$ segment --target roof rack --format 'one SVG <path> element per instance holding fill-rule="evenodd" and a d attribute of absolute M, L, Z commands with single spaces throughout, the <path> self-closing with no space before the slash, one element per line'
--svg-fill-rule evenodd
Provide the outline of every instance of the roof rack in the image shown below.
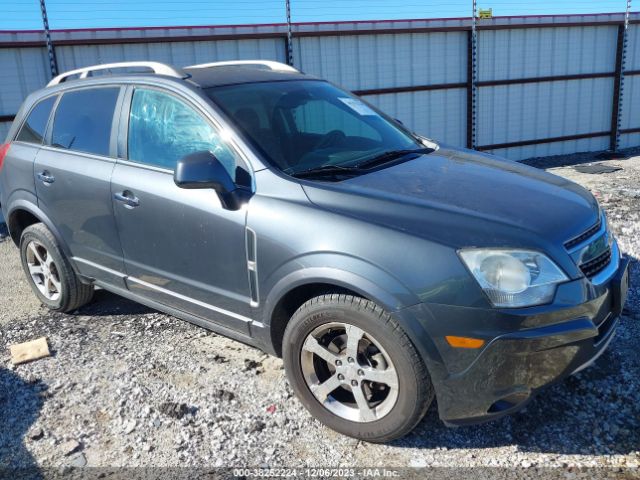
<path fill-rule="evenodd" d="M 267 68 L 275 71 L 292 72 L 300 72 L 292 66 L 280 62 L 265 60 L 235 60 L 233 61 L 225 61 L 192 65 L 184 68 L 191 69 L 198 69 L 211 68 L 225 66 L 246 66 L 267 67 Z"/>
<path fill-rule="evenodd" d="M 124 68 L 147 68 L 151 70 L 156 74 L 165 75 L 180 78 L 185 78 L 188 76 L 179 69 L 173 67 L 162 63 L 149 61 L 137 61 L 133 62 L 123 62 L 89 66 L 65 72 L 55 77 L 48 83 L 47 87 L 57 85 L 65 81 L 70 77 L 74 75 L 79 75 L 79 78 L 87 78 L 92 73 L 97 71 Z"/>

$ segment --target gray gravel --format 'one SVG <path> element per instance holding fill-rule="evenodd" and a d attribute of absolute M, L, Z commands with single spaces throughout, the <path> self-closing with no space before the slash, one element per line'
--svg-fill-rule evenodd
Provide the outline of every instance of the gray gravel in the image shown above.
<path fill-rule="evenodd" d="M 522 412 L 486 425 L 449 429 L 438 420 L 435 407 L 412 434 L 390 445 L 371 445 L 336 434 L 312 419 L 294 397 L 285 379 L 281 361 L 256 350 L 100 290 L 92 304 L 70 315 L 51 313 L 39 306 L 24 280 L 14 245 L 7 239 L 0 246 L 0 466 L 227 466 L 388 466 L 480 466 L 555 467 L 623 466 L 638 467 L 640 460 L 640 358 L 638 351 L 640 328 L 640 265 L 635 259 L 632 265 L 633 288 L 618 333 L 607 352 L 590 368 L 543 392 Z M 635 258 L 640 258 L 640 156 L 629 160 L 610 162 L 624 167 L 620 172 L 598 175 L 579 174 L 570 167 L 556 168 L 552 172 L 569 177 L 593 190 L 608 211 L 623 250 Z M 14 367 L 10 363 L 7 345 L 47 336 L 53 357 Z"/>
<path fill-rule="evenodd" d="M 42 308 L 36 297 L 31 292 L 24 278 L 24 273 L 20 261 L 18 251 L 9 237 L 7 236 L 6 225 L 0 223 L 0 325 L 28 316 L 37 312 Z"/>

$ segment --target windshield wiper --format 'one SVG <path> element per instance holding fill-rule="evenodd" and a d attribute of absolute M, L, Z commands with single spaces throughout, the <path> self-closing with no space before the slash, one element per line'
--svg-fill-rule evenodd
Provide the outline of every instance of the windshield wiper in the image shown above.
<path fill-rule="evenodd" d="M 324 165 L 322 166 L 291 173 L 292 176 L 298 178 L 304 178 L 322 176 L 333 176 L 345 174 L 356 174 L 361 172 L 361 168 L 357 166 L 349 167 L 334 165 Z"/>
<path fill-rule="evenodd" d="M 352 167 L 358 169 L 369 168 L 389 162 L 410 154 L 429 154 L 436 150 L 432 148 L 424 147 L 425 148 L 411 149 L 393 150 L 384 152 L 374 157 L 358 163 Z"/>
<path fill-rule="evenodd" d="M 427 154 L 433 152 L 435 149 L 424 147 L 426 148 L 395 150 L 387 151 L 374 157 L 351 166 L 331 165 L 325 165 L 297 172 L 290 173 L 293 177 L 302 178 L 325 176 L 330 177 L 340 175 L 357 175 L 368 169 L 411 154 Z"/>

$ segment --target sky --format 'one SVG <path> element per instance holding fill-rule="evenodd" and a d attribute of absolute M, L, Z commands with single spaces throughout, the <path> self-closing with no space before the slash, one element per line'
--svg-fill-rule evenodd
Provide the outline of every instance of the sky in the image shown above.
<path fill-rule="evenodd" d="M 247 24 L 264 23 L 280 23 L 285 21 L 285 0 L 51 0 L 46 0 L 50 29 L 114 27 Z M 471 16 L 472 0 L 406 0 L 402 1 L 386 0 L 291 0 L 292 22 L 425 18 L 466 17 Z M 624 12 L 627 0 L 551 0 L 529 1 L 507 0 L 477 0 L 480 9 L 491 8 L 494 16 L 618 12 Z M 38 0 L 0 0 L 0 30 L 25 30 L 42 28 L 42 20 Z"/>

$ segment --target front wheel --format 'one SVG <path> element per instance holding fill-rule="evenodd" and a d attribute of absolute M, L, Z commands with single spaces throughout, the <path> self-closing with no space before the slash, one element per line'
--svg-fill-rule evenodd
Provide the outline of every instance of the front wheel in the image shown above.
<path fill-rule="evenodd" d="M 289 380 L 301 401 L 313 416 L 334 430 L 349 436 L 373 442 L 386 442 L 401 437 L 413 429 L 424 416 L 434 396 L 433 389 L 426 367 L 407 335 L 389 314 L 372 302 L 358 297 L 339 294 L 327 294 L 309 300 L 297 310 L 290 321 L 284 334 L 283 349 L 284 362 Z"/>

